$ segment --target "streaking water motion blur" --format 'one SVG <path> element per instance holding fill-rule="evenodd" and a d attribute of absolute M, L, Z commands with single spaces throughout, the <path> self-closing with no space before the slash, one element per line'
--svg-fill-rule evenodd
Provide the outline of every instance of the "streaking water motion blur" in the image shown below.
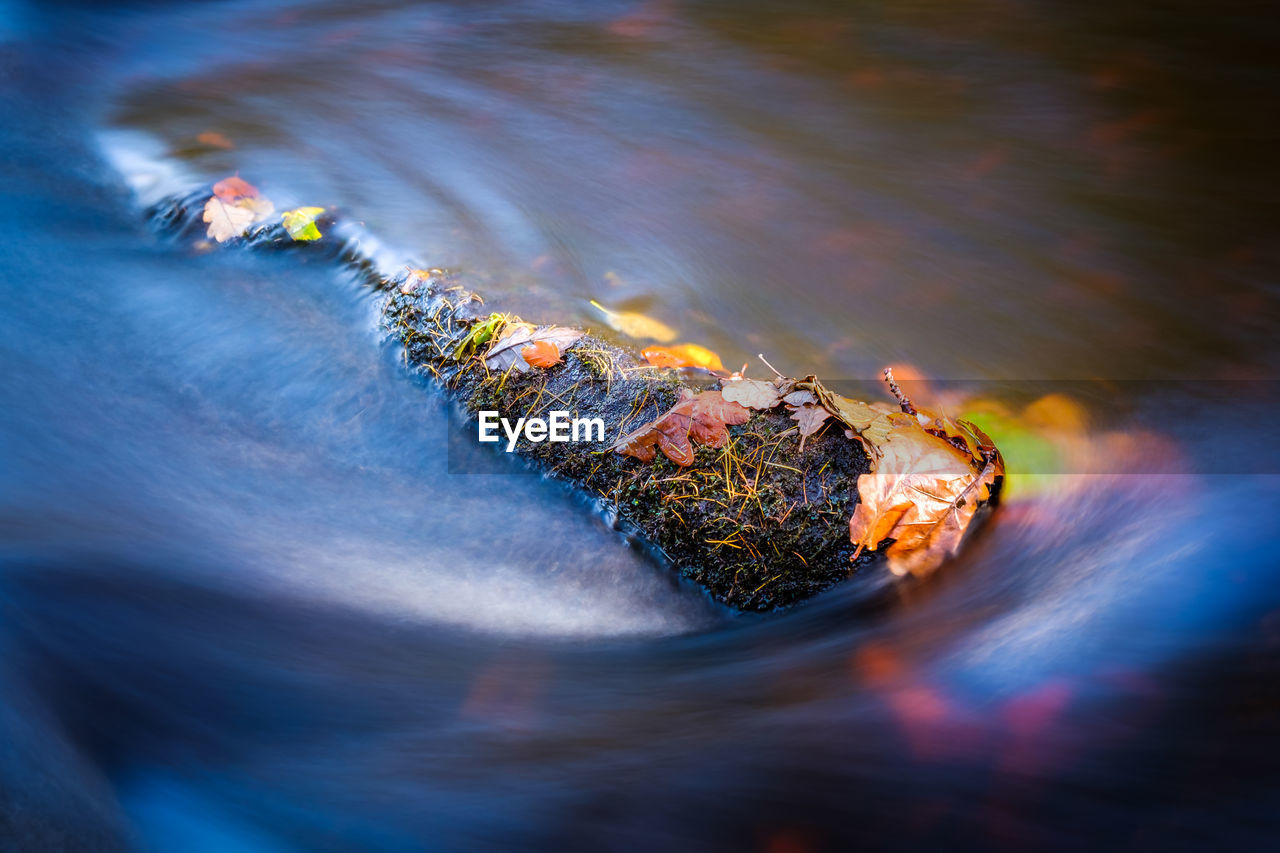
<path fill-rule="evenodd" d="M 1035 849 L 1089 846 L 1248 848 L 1276 838 L 1280 615 L 1275 438 L 1276 312 L 1274 51 L 1262 13 L 1233 8 L 1144 10 L 1021 2 L 870 4 L 273 2 L 0 4 L 0 223 L 0 850 L 818 849 L 905 846 Z M 782 370 L 869 381 L 889 362 L 937 380 L 926 392 L 1006 425 L 1016 477 L 994 522 L 943 575 L 874 610 L 845 587 L 777 615 L 743 617 L 716 608 L 557 486 L 523 473 L 449 474 L 447 406 L 381 337 L 373 297 L 343 273 L 294 258 L 196 250 L 149 231 L 140 200 L 239 172 L 289 203 L 332 205 L 363 221 L 389 260 L 458 268 L 495 303 L 529 316 L 591 325 L 591 300 L 652 314 L 736 366 L 763 350 Z M 1074 475 L 1045 462 L 1044 448 L 1103 460 Z M 1089 380 L 1099 398 L 1070 391 L 1066 380 Z M 1134 395 L 1112 381 L 1153 380 Z"/>

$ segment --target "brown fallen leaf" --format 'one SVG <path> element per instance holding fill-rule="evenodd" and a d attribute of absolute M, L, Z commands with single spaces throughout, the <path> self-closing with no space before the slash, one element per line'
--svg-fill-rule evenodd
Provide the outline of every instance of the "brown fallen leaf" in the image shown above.
<path fill-rule="evenodd" d="M 824 408 L 856 434 L 870 457 L 874 460 L 880 453 L 880 447 L 888 438 L 896 423 L 914 422 L 910 416 L 893 411 L 891 407 L 865 403 L 833 393 L 812 375 L 795 382 L 796 391 L 810 391 Z"/>
<path fill-rule="evenodd" d="M 619 439 L 610 449 L 648 463 L 655 458 L 655 450 L 660 450 L 675 464 L 685 467 L 692 466 L 695 458 L 693 443 L 722 448 L 731 439 L 726 426 L 745 423 L 752 415 L 748 409 L 736 403 L 726 401 L 719 391 L 704 391 L 696 395 L 686 389 L 678 403 L 653 421 Z"/>
<path fill-rule="evenodd" d="M 796 421 L 799 427 L 800 441 L 799 451 L 803 452 L 805 442 L 808 437 L 818 432 L 831 415 L 826 409 L 820 406 L 805 403 L 793 409 L 791 419 Z"/>
<path fill-rule="evenodd" d="M 439 270 L 418 269 L 406 267 L 405 277 L 399 287 L 399 292 L 406 295 L 412 294 L 421 286 L 431 282 L 435 274 L 439 273 Z"/>
<path fill-rule="evenodd" d="M 716 448 L 722 447 L 728 444 L 730 437 L 726 425 L 745 424 L 752 414 L 746 408 L 732 401 L 726 400 L 720 391 L 703 391 L 694 397 L 693 423 L 689 434 L 700 443 Z"/>
<path fill-rule="evenodd" d="M 898 421 L 882 444 L 874 472 L 858 478 L 859 505 L 850 520 L 850 541 L 861 549 L 876 550 L 884 539 L 894 539 L 885 552 L 890 569 L 897 575 L 930 573 L 958 550 L 980 503 L 989 499 L 997 479 L 1003 476 L 1003 463 L 998 453 L 984 463 L 914 423 Z"/>
<path fill-rule="evenodd" d="M 566 351 L 568 347 L 584 335 L 583 331 L 567 327 L 553 326 L 537 327 L 527 323 L 508 323 L 486 353 L 485 362 L 490 369 L 504 371 L 513 368 L 521 372 L 528 371 L 531 366 L 521 353 L 530 345 L 543 341 L 554 345 L 558 354 Z"/>
<path fill-rule="evenodd" d="M 788 394 L 783 397 L 783 401 L 789 405 L 796 406 L 800 406 L 804 404 L 818 404 L 818 400 L 816 396 L 812 391 L 806 390 L 797 390 Z"/>
<path fill-rule="evenodd" d="M 946 440 L 978 460 L 983 457 L 983 443 L 993 449 L 990 439 L 985 437 L 978 428 L 969 422 L 942 415 L 936 415 L 923 408 L 918 410 L 917 416 L 926 431 Z"/>
<path fill-rule="evenodd" d="M 520 353 L 525 362 L 535 368 L 544 369 L 549 368 L 561 362 L 561 352 L 554 342 L 545 339 L 536 341 L 522 348 Z"/>
<path fill-rule="evenodd" d="M 731 377 L 722 381 L 722 391 L 725 399 L 758 410 L 772 409 L 782 401 L 782 394 L 776 383 L 767 381 Z"/>

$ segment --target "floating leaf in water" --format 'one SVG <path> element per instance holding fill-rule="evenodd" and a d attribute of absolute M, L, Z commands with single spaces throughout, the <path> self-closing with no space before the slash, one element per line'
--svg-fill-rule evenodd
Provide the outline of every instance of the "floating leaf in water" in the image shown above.
<path fill-rule="evenodd" d="M 680 344 L 669 346 L 652 346 L 642 350 L 642 356 L 651 366 L 677 368 L 684 367 L 696 367 L 715 372 L 722 372 L 725 368 L 719 356 L 714 352 L 704 347 L 694 344 Z"/>
<path fill-rule="evenodd" d="M 218 148 L 229 150 L 235 147 L 233 143 L 224 135 L 215 131 L 208 131 L 198 134 L 196 138 L 198 142 L 209 147 Z"/>
<path fill-rule="evenodd" d="M 285 229 L 295 241 L 311 241 L 320 239 L 322 235 L 315 223 L 316 218 L 325 211 L 324 207 L 302 207 L 287 211 L 282 214 L 282 222 Z"/>
<path fill-rule="evenodd" d="M 635 312 L 619 312 L 606 308 L 594 300 L 589 303 L 599 310 L 604 316 L 607 323 L 614 329 L 633 338 L 655 340 L 661 343 L 667 343 L 676 339 L 677 333 L 674 329 L 646 315 Z"/>

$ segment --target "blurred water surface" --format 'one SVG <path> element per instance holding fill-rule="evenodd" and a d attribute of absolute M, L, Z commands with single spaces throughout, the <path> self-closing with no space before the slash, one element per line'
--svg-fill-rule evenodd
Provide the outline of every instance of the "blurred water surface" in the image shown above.
<path fill-rule="evenodd" d="M 1276 376 L 1274 29 L 1260 8 L 989 2 L 297 3 L 0 4 L 0 282 L 0 849 L 383 850 L 588 847 L 798 850 L 861 847 L 1071 848 L 1081 844 L 1248 847 L 1276 836 L 1280 615 L 1273 380 Z M 589 300 L 652 314 L 736 366 L 763 350 L 782 370 L 869 381 L 888 362 L 938 381 L 920 390 L 1002 428 L 1016 472 L 1003 510 L 943 576 L 871 609 L 854 584 L 782 613 L 745 619 L 715 607 L 555 485 L 524 474 L 450 475 L 447 407 L 379 335 L 376 301 L 343 273 L 295 259 L 193 251 L 148 232 L 136 194 L 178 192 L 238 170 L 282 204 L 326 204 L 362 222 L 390 258 L 458 269 L 496 305 L 535 317 L 599 325 Z M 1063 383 L 1149 379 L 1118 408 Z M 1064 454 L 1093 461 L 1079 477 L 1044 461 Z"/>

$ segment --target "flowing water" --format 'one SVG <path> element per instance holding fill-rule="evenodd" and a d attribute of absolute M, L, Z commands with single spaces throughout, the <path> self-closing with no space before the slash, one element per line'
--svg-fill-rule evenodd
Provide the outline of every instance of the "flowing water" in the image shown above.
<path fill-rule="evenodd" d="M 970 2 L 364 2 L 0 3 L 0 277 L 0 850 L 248 851 L 533 848 L 799 850 L 889 847 L 1252 846 L 1280 833 L 1280 597 L 1277 373 L 1275 35 L 1261 7 Z M 718 608 L 558 486 L 510 467 L 490 474 L 449 473 L 459 427 L 378 330 L 376 299 L 343 271 L 293 257 L 202 251 L 151 232 L 141 205 L 238 171 L 283 205 L 324 204 L 363 224 L 388 262 L 455 267 L 495 305 L 536 318 L 599 326 L 589 300 L 650 314 L 738 366 L 762 351 L 783 371 L 870 383 L 884 364 L 933 380 L 913 394 L 985 418 L 1010 457 L 1010 490 L 1000 513 L 941 575 L 871 609 L 845 586 L 782 613 L 746 616 Z"/>

